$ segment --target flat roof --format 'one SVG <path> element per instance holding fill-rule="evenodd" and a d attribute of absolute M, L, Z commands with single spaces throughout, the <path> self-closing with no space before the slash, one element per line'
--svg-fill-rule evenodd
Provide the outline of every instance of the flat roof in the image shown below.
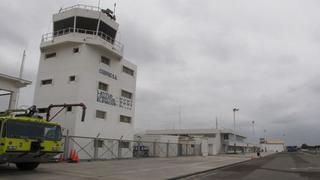
<path fill-rule="evenodd" d="M 230 129 L 175 129 L 167 130 L 169 129 L 165 129 L 163 130 L 146 130 L 146 134 L 155 135 L 205 135 L 221 133 L 224 134 L 234 134 L 238 136 L 245 137 L 245 138 L 247 137 L 243 135 Z"/>
<path fill-rule="evenodd" d="M 32 83 L 31 81 L 26 80 L 19 78 L 15 77 L 0 73 L 0 78 L 10 81 L 13 81 L 15 84 L 16 85 L 19 87 L 24 87 Z"/>

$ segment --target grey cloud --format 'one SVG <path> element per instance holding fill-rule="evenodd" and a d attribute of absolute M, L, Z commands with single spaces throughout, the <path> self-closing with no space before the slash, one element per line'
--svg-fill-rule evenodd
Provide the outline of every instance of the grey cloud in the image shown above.
<path fill-rule="evenodd" d="M 318 143 L 315 128 L 320 125 L 318 121 L 319 113 L 318 109 L 320 105 L 318 101 L 320 88 L 318 81 L 320 74 L 318 70 L 320 64 L 317 60 L 320 54 L 318 45 L 319 41 L 318 34 L 319 25 L 316 23 L 320 16 L 318 9 L 319 1 L 309 1 L 303 2 L 303 6 L 297 1 L 286 0 L 282 1 L 204 1 L 198 2 L 189 0 L 185 1 L 178 0 L 172 1 L 153 0 L 137 1 L 118 1 L 117 15 L 119 20 L 121 32 L 121 40 L 125 46 L 125 57 L 138 65 L 137 95 L 136 102 L 136 128 L 140 129 L 157 128 L 172 128 L 178 126 L 178 112 L 181 105 L 183 126 L 187 128 L 200 127 L 198 128 L 214 127 L 215 116 L 218 116 L 220 127 L 232 128 L 232 107 L 237 106 L 241 109 L 237 114 L 237 124 L 245 134 L 252 136 L 251 121 L 256 120 L 256 138 L 264 136 L 263 129 L 267 129 L 268 136 L 275 138 L 282 138 L 282 133 L 286 134 L 285 140 L 289 143 Z M 0 22 L 5 28 L 0 29 L 0 51 L 1 65 L 5 66 L 5 72 L 13 72 L 21 58 L 20 53 L 13 53 L 27 44 L 29 48 L 27 54 L 26 77 L 34 81 L 39 57 L 39 43 L 41 35 L 47 31 L 51 31 L 51 15 L 60 8 L 78 2 L 61 0 L 57 1 L 7 1 L 0 6 Z M 28 96 L 33 93 L 34 85 L 24 90 L 21 100 L 21 104 L 31 104 L 33 99 Z M 109 7 L 113 4 L 102 0 L 102 7 Z M 6 58 L 18 63 L 8 63 L 2 59 Z M 97 4 L 86 0 L 80 3 Z M 14 18 L 9 19 L 7 14 Z M 300 133 L 303 137 L 299 136 L 296 132 Z M 0 67 L 2 73 L 4 68 Z"/>

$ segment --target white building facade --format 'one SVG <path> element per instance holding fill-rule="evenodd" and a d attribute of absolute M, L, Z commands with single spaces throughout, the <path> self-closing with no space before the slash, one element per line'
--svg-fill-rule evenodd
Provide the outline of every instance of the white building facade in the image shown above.
<path fill-rule="evenodd" d="M 5 106 L 7 107 L 2 107 L 2 109 L 0 111 L 10 109 L 14 109 L 18 108 L 17 106 L 19 93 L 19 89 L 31 84 L 31 81 L 26 80 L 19 78 L 0 73 L 0 104 Z M 3 102 L 6 101 L 8 102 Z"/>
<path fill-rule="evenodd" d="M 236 149 L 236 152 L 248 152 L 253 151 L 253 145 L 245 142 L 246 137 L 238 133 L 228 129 L 178 129 L 174 130 L 147 130 L 144 136 L 147 137 L 154 136 L 158 136 L 158 139 L 168 136 L 174 136 L 178 137 L 178 143 L 182 143 L 186 140 L 193 143 L 193 144 L 197 144 L 201 145 L 201 155 L 205 156 L 209 156 L 224 153 L 234 153 L 234 149 Z"/>
<path fill-rule="evenodd" d="M 261 138 L 260 141 L 260 149 L 265 152 L 284 152 L 285 150 L 285 145 L 283 140 L 275 140 L 263 138 Z"/>
<path fill-rule="evenodd" d="M 53 15 L 53 33 L 45 34 L 42 38 L 40 47 L 41 53 L 35 93 L 34 103 L 40 109 L 40 113 L 45 113 L 48 105 L 53 104 L 76 103 L 84 103 L 87 108 L 85 120 L 81 122 L 81 109 L 75 107 L 66 109 L 53 120 L 62 124 L 65 134 L 80 136 L 132 140 L 134 133 L 134 122 L 136 81 L 137 73 L 137 66 L 123 58 L 123 45 L 115 40 L 117 35 L 118 25 L 112 12 L 95 7 L 82 5 L 77 5 L 72 7 L 61 9 L 58 13 Z"/>

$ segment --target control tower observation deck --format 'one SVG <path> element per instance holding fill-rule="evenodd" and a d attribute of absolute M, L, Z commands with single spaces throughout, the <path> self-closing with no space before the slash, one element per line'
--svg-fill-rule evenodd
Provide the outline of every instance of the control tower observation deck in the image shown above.
<path fill-rule="evenodd" d="M 60 9 L 58 13 L 53 15 L 53 32 L 45 34 L 42 37 L 40 48 L 42 50 L 47 49 L 45 48 L 50 47 L 64 43 L 70 42 L 81 43 L 85 43 L 99 46 L 107 50 L 120 60 L 123 55 L 123 45 L 119 42 L 115 40 L 117 33 L 119 25 L 115 20 L 115 16 L 111 10 L 107 9 L 103 9 L 93 6 L 83 5 L 79 4 L 77 5 L 62 9 Z"/>

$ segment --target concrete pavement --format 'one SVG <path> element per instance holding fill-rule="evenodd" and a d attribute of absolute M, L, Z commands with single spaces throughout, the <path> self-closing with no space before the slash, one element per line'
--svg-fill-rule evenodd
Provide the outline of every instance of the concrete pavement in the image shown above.
<path fill-rule="evenodd" d="M 312 155 L 303 153 L 279 153 L 267 157 L 246 162 L 232 166 L 219 169 L 205 173 L 185 178 L 185 180 L 216 180 L 214 179 L 221 180 L 221 179 L 228 180 L 265 180 L 282 180 L 286 179 L 295 180 L 316 180 L 320 179 L 320 160 L 319 156 Z"/>
<path fill-rule="evenodd" d="M 103 161 L 83 162 L 75 164 L 65 163 L 43 164 L 36 170 L 31 172 L 22 172 L 17 170 L 13 165 L 10 167 L 0 166 L 0 179 L 13 179 L 17 180 L 21 179 L 25 180 L 38 179 L 52 180 L 63 179 L 115 179 L 119 180 L 126 179 L 137 179 L 141 180 L 146 179 L 166 179 L 207 170 L 245 161 L 250 160 L 253 154 L 248 155 L 225 155 L 202 157 L 199 156 L 185 157 L 155 158 L 136 159 Z"/>

